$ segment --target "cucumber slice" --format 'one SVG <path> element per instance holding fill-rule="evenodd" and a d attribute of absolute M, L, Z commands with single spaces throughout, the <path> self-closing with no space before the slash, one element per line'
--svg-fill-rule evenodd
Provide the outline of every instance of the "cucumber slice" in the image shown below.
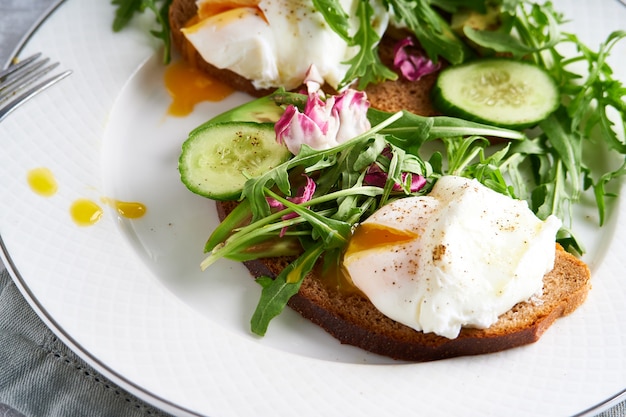
<path fill-rule="evenodd" d="M 246 180 L 259 176 L 290 158 L 291 154 L 284 145 L 277 143 L 273 123 L 237 122 L 225 122 L 206 126 L 201 129 L 195 129 L 182 146 L 182 152 L 179 159 L 179 171 L 182 181 L 191 192 L 216 200 L 234 200 L 239 198 Z"/>
<path fill-rule="evenodd" d="M 245 103 L 220 114 L 194 129 L 190 134 L 207 126 L 212 124 L 237 121 L 242 122 L 272 123 L 278 121 L 284 112 L 284 109 L 275 103 L 271 96 L 264 96 Z"/>
<path fill-rule="evenodd" d="M 559 105 L 559 90 L 554 80 L 546 71 L 532 63 L 507 59 L 485 59 L 449 67 L 440 73 L 433 91 L 434 104 L 441 111 L 449 115 L 502 127 L 517 129 L 522 129 L 533 126 L 550 115 Z"/>

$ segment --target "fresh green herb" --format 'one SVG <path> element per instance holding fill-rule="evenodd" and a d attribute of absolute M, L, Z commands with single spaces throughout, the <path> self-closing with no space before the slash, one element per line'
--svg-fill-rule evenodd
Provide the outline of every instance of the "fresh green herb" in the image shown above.
<path fill-rule="evenodd" d="M 498 3 L 496 2 L 487 2 L 483 0 L 431 0 L 430 3 L 434 8 L 440 9 L 448 13 L 455 13 L 460 9 L 465 8 L 473 10 L 479 13 L 483 14 L 487 13 L 488 9 L 488 3 Z"/>
<path fill-rule="evenodd" d="M 111 0 L 112 5 L 117 6 L 113 23 L 112 28 L 114 32 L 118 32 L 125 28 L 131 22 L 135 15 L 144 13 L 146 9 L 151 10 L 155 16 L 158 28 L 150 32 L 153 36 L 159 39 L 164 43 L 163 62 L 166 64 L 170 62 L 171 56 L 171 32 L 168 17 L 168 13 L 172 0 Z"/>
<path fill-rule="evenodd" d="M 371 83 L 379 83 L 386 80 L 393 80 L 397 79 L 397 74 L 389 69 L 381 61 L 376 46 L 380 38 L 370 23 L 372 19 L 373 11 L 372 7 L 368 1 L 361 1 L 358 6 L 359 28 L 354 37 L 349 40 L 349 45 L 359 47 L 358 53 L 351 59 L 346 62 L 350 67 L 341 83 L 340 87 L 347 85 L 358 78 L 358 88 L 363 89 Z"/>
<path fill-rule="evenodd" d="M 315 9 L 322 13 L 327 23 L 333 30 L 336 33 L 345 41 L 349 41 L 350 37 L 349 33 L 350 29 L 349 20 L 349 16 L 343 9 L 338 1 L 334 0 L 312 0 Z M 368 18 L 367 22 L 369 22 Z"/>
<path fill-rule="evenodd" d="M 143 0 L 112 0 L 111 3 L 117 6 L 112 28 L 116 32 L 120 31 L 129 24 L 133 17 L 136 12 L 143 12 Z"/>
<path fill-rule="evenodd" d="M 263 336 L 266 332 L 271 320 L 282 312 L 290 298 L 297 293 L 305 277 L 313 268 L 318 259 L 325 251 L 323 244 L 319 243 L 312 246 L 280 273 L 276 278 L 261 277 L 256 280 L 263 287 L 261 297 L 254 313 L 251 319 L 251 330 L 256 334 Z"/>

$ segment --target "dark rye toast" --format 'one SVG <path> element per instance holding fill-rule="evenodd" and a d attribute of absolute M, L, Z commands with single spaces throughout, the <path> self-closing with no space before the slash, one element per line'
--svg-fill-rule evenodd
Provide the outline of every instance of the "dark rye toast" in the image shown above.
<path fill-rule="evenodd" d="M 555 268 L 544 277 L 543 296 L 538 300 L 520 303 L 500 317 L 499 321 L 487 329 L 464 328 L 456 339 L 450 339 L 430 333 L 419 332 L 388 318 L 375 308 L 364 295 L 357 291 L 341 291 L 324 279 L 319 264 L 305 279 L 298 294 L 291 298 L 289 306 L 311 321 L 323 328 L 341 342 L 396 359 L 410 361 L 429 361 L 461 356 L 491 353 L 535 342 L 556 319 L 572 312 L 585 300 L 590 287 L 590 272 L 583 262 L 556 245 Z M 367 93 L 372 106 L 381 110 L 392 112 L 404 109 L 419 114 L 428 116 L 436 114 L 430 100 L 430 91 L 436 79 L 436 73 L 415 82 L 400 79 L 368 87 Z M 205 62 L 180 31 L 196 14 L 195 0 L 174 0 L 170 9 L 170 18 L 174 45 L 184 59 L 197 68 L 240 91 L 256 96 L 262 96 L 272 91 L 266 90 L 256 90 L 250 81 L 230 71 L 219 69 Z M 244 262 L 254 277 L 265 276 L 276 277 L 292 260 L 285 257 Z M 390 62 L 393 49 L 394 38 L 383 38 L 380 49 L 381 59 L 386 63 Z M 233 202 L 216 202 L 219 216 L 222 220 L 237 203 Z"/>
<path fill-rule="evenodd" d="M 587 265 L 557 244 L 556 249 L 555 266 L 552 271 L 544 276 L 543 295 L 537 300 L 519 303 L 499 318 L 498 322 L 486 329 L 463 328 L 457 338 L 449 339 L 435 334 L 416 331 L 385 316 L 362 294 L 357 291 L 343 291 L 326 283 L 321 273 L 321 261 L 304 280 L 298 294 L 292 297 L 288 305 L 306 318 L 323 328 L 342 343 L 356 346 L 368 351 L 400 360 L 423 362 L 461 356 L 485 354 L 504 350 L 536 342 L 556 319 L 572 312 L 585 301 L 590 287 L 590 273 Z M 261 259 L 244 263 L 254 277 L 265 276 L 276 277 L 292 260 L 286 257 Z M 234 208 L 237 202 L 216 202 L 220 221 Z"/>

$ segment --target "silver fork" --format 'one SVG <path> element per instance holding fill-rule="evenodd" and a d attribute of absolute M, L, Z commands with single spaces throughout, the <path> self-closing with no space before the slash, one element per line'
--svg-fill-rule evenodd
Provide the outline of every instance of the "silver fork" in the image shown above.
<path fill-rule="evenodd" d="M 67 70 L 44 80 L 34 85 L 33 84 L 57 67 L 58 63 L 49 64 L 49 58 L 41 58 L 41 53 L 37 53 L 15 64 L 0 72 L 0 122 L 19 106 L 42 91 L 53 85 L 61 80 L 71 74 L 72 70 Z"/>

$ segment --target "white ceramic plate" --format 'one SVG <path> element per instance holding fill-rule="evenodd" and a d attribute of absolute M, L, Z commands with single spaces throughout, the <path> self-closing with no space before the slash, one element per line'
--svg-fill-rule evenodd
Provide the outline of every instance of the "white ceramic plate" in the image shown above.
<path fill-rule="evenodd" d="M 26 44 L 22 56 L 41 50 L 75 71 L 72 76 L 23 107 L 0 125 L 1 146 L 0 231 L 3 247 L 2 258 L 30 303 L 51 328 L 87 361 L 138 396 L 176 415 L 230 416 L 241 415 L 405 415 L 418 412 L 423 415 L 540 416 L 593 414 L 615 401 L 626 388 L 626 281 L 623 276 L 626 228 L 623 205 L 617 203 L 606 228 L 596 229 L 593 210 L 581 216 L 581 227 L 588 246 L 594 285 L 587 302 L 569 317 L 559 320 L 537 344 L 496 354 L 421 364 L 398 363 L 342 345 L 289 310 L 273 323 L 264 340 L 248 334 L 248 321 L 260 291 L 240 265 L 224 261 L 206 273 L 199 272 L 203 244 L 216 220 L 213 203 L 189 193 L 179 182 L 176 166 L 180 145 L 189 130 L 220 110 L 246 99 L 239 94 L 217 104 L 204 104 L 186 119 L 166 115 L 169 100 L 163 85 L 158 45 L 146 36 L 148 19 L 117 35 L 110 31 L 114 8 L 105 0 L 67 0 L 49 17 Z M 626 9 L 616 2 L 576 1 L 557 1 L 557 7 L 576 20 L 570 29 L 594 46 L 626 21 Z M 92 227 L 79 227 L 68 213 L 73 202 L 84 197 L 104 207 L 104 217 Z M 35 194 L 26 183 L 27 171 L 40 167 L 49 168 L 60 185 L 57 193 L 48 199 Z M 145 203 L 148 213 L 139 220 L 126 220 L 100 201 L 102 197 Z M 613 55 L 624 80 L 626 50 L 623 44 Z"/>

